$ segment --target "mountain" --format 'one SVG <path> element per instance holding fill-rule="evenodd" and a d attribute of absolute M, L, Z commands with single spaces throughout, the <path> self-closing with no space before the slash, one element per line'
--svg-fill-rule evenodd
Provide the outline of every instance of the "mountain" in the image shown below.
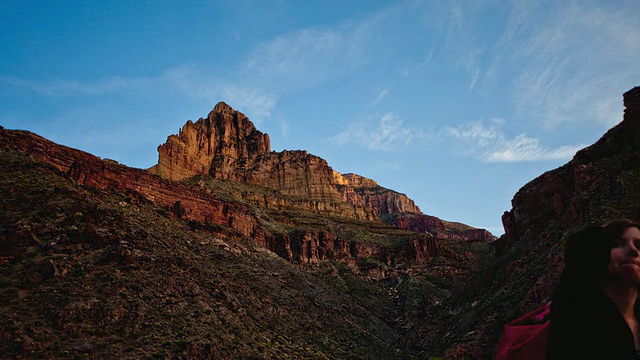
<path fill-rule="evenodd" d="M 419 217 L 424 216 L 414 202 L 405 195 L 380 186 L 375 181 L 353 173 L 341 174 L 333 170 L 324 159 L 303 151 L 271 152 L 269 136 L 257 130 L 252 122 L 242 113 L 221 102 L 216 105 L 206 118 L 201 118 L 195 122 L 189 121 L 180 129 L 179 134 L 169 136 L 166 142 L 158 147 L 159 159 L 157 164 L 148 171 L 169 180 L 181 180 L 198 176 L 209 176 L 215 179 L 229 180 L 266 188 L 271 191 L 269 195 L 248 191 L 232 194 L 237 197 L 267 208 L 287 208 L 370 221 L 380 218 L 388 221 L 397 214 L 406 214 Z M 475 232 L 469 227 L 457 236 L 459 228 L 445 225 L 445 221 L 438 224 L 442 236 L 462 239 L 487 241 L 495 238 L 485 230 L 479 229 Z M 395 221 L 393 225 L 423 233 L 434 233 L 434 227 L 417 227 L 401 221 Z"/>
<path fill-rule="evenodd" d="M 429 355 L 430 348 L 409 348 L 401 339 L 422 317 L 425 304 L 445 301 L 455 284 L 479 270 L 486 261 L 490 245 L 485 239 L 460 242 L 440 239 L 427 231 L 410 231 L 380 220 L 396 216 L 424 216 L 407 196 L 379 186 L 375 181 L 353 174 L 338 174 L 322 159 L 303 151 L 271 152 L 268 135 L 260 133 L 245 116 L 220 102 L 206 119 L 190 122 L 158 148 L 159 164 L 147 170 L 136 169 L 52 142 L 33 133 L 0 128 L 0 279 L 0 352 L 14 358 L 114 357 L 119 358 L 316 358 L 409 359 Z M 458 230 L 460 224 L 446 223 L 452 233 Z"/>
<path fill-rule="evenodd" d="M 620 217 L 640 218 L 640 87 L 624 93 L 625 118 L 594 144 L 578 152 L 570 162 L 529 182 L 514 195 L 511 209 L 503 215 L 505 234 L 496 240 L 484 231 L 424 214 L 404 195 L 381 187 L 374 181 L 355 174 L 336 174 L 323 159 L 302 151 L 271 152 L 268 135 L 258 132 L 245 116 L 221 103 L 204 119 L 188 123 L 159 148 L 159 163 L 149 170 L 135 169 L 57 144 L 32 133 L 0 128 L 0 311 L 0 353 L 9 358 L 150 358 L 237 359 L 255 358 L 460 359 L 491 359 L 504 324 L 548 301 L 562 267 L 563 235 L 587 222 L 601 222 Z"/>

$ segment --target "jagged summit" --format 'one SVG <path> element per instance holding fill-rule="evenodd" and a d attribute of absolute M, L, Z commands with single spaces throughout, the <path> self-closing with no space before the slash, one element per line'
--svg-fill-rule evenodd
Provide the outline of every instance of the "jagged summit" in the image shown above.
<path fill-rule="evenodd" d="M 223 101 L 219 101 L 214 107 L 212 111 L 213 112 L 220 112 L 218 113 L 225 112 L 239 112 Z"/>
<path fill-rule="evenodd" d="M 243 194 L 245 198 L 268 208 L 297 210 L 368 221 L 380 219 L 399 227 L 422 233 L 428 233 L 451 239 L 490 241 L 495 238 L 485 230 L 478 232 L 463 230 L 448 226 L 438 218 L 423 214 L 418 206 L 406 195 L 380 186 L 376 181 L 353 173 L 342 174 L 332 169 L 324 159 L 302 150 L 271 152 L 269 137 L 258 130 L 247 117 L 224 102 L 219 102 L 206 118 L 202 118 L 195 122 L 188 121 L 177 135 L 168 136 L 166 143 L 158 147 L 159 163 L 149 171 L 171 180 L 181 180 L 200 175 L 209 175 L 216 179 L 231 180 L 272 189 L 277 199 Z"/>
<path fill-rule="evenodd" d="M 304 206 L 329 211 L 336 211 L 342 216 L 371 220 L 380 214 L 399 213 L 419 213 L 420 209 L 405 195 L 381 187 L 373 180 L 354 174 L 340 174 L 334 171 L 325 160 L 306 151 L 293 151 L 271 152 L 269 135 L 259 131 L 247 117 L 224 102 L 219 102 L 206 118 L 202 118 L 195 122 L 188 121 L 177 135 L 168 136 L 166 143 L 158 147 L 159 158 L 158 164 L 151 168 L 150 172 L 171 180 L 181 180 L 195 176 L 206 174 L 218 179 L 233 180 L 267 187 L 278 191 L 284 196 L 292 196 L 305 198 L 315 202 Z"/>
<path fill-rule="evenodd" d="M 165 143 L 158 147 L 159 158 L 158 164 L 151 168 L 150 172 L 172 180 L 180 180 L 200 174 L 210 174 L 216 178 L 233 179 L 235 170 L 252 161 L 257 156 L 271 151 L 269 136 L 257 130 L 252 122 L 243 114 L 223 102 L 219 102 L 206 118 L 201 118 L 195 123 L 189 120 L 180 130 L 178 135 L 170 135 Z"/>

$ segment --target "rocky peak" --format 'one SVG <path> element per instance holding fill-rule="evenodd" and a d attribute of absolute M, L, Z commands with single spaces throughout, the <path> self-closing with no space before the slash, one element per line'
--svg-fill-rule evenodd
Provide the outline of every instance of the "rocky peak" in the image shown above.
<path fill-rule="evenodd" d="M 487 229 L 474 228 L 470 226 L 458 223 L 447 222 L 436 217 L 419 213 L 409 213 L 407 214 L 401 214 L 389 221 L 390 224 L 405 229 L 420 233 L 426 233 L 431 235 L 438 239 L 445 239 L 459 241 L 480 241 L 487 242 L 497 240 Z"/>
<path fill-rule="evenodd" d="M 217 178 L 228 179 L 233 178 L 237 168 L 242 168 L 259 155 L 270 152 L 270 140 L 268 134 L 264 134 L 256 129 L 253 123 L 242 113 L 233 109 L 224 102 L 219 102 L 206 118 L 201 118 L 194 123 L 190 120 L 180 129 L 179 134 L 169 136 L 166 143 L 158 147 L 159 158 L 158 164 L 150 169 L 151 172 L 172 180 L 180 180 L 197 175 L 209 174 Z"/>
<path fill-rule="evenodd" d="M 202 118 L 194 123 L 190 119 L 177 134 L 169 136 L 166 143 L 158 147 L 159 159 L 158 164 L 151 168 L 150 172 L 171 180 L 180 180 L 199 175 L 206 174 L 218 179 L 234 180 L 268 187 L 278 191 L 284 196 L 291 196 L 307 198 L 316 202 L 314 208 L 335 208 L 327 204 L 347 203 L 355 218 L 362 218 L 364 213 L 375 215 L 388 214 L 400 212 L 420 212 L 419 208 L 406 195 L 381 187 L 373 180 L 354 174 L 341 174 L 333 170 L 324 159 L 303 151 L 271 152 L 269 136 L 257 130 L 252 122 L 243 114 L 223 102 L 219 102 L 206 118 Z M 365 207 L 372 210 L 362 212 Z"/>
<path fill-rule="evenodd" d="M 233 114 L 238 112 L 235 110 L 229 105 L 223 101 L 219 101 L 214 107 L 214 108 L 210 114 L 213 113 L 222 113 Z"/>

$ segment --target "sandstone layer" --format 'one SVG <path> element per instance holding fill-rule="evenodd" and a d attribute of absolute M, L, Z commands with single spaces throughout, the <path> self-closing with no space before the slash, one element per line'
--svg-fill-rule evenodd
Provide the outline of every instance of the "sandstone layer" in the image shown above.
<path fill-rule="evenodd" d="M 270 140 L 268 134 L 260 133 L 245 115 L 233 109 L 224 102 L 219 102 L 206 118 L 201 118 L 194 123 L 190 119 L 181 129 L 178 135 L 170 135 L 167 139 L 166 143 L 158 147 L 159 159 L 157 164 L 149 170 L 153 173 L 171 180 L 180 180 L 200 174 L 210 174 L 216 178 L 227 179 L 234 179 L 238 169 L 243 169 L 247 164 L 251 164 L 257 155 L 270 152 Z"/>

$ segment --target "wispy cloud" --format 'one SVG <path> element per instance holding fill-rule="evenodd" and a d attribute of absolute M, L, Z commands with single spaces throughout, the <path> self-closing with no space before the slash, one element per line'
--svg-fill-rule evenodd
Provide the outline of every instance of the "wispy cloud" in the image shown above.
<path fill-rule="evenodd" d="M 346 130 L 328 139 L 340 145 L 353 144 L 363 147 L 370 150 L 391 151 L 401 151 L 411 149 L 423 144 L 424 140 L 434 137 L 427 132 L 417 129 L 406 127 L 401 119 L 391 113 L 387 113 L 376 122 L 364 121 L 354 122 L 350 124 Z"/>
<path fill-rule="evenodd" d="M 341 24 L 337 26 L 320 28 L 307 28 L 283 34 L 260 44 L 248 53 L 239 70 L 246 82 L 253 84 L 270 84 L 270 87 L 280 92 L 296 91 L 301 88 L 341 77 L 353 70 L 375 61 L 377 56 L 381 56 L 380 51 L 386 49 L 376 46 L 377 36 L 382 31 L 380 27 L 401 7 L 391 6 L 364 18 Z"/>
<path fill-rule="evenodd" d="M 257 116 L 253 122 L 260 122 L 260 118 L 269 118 L 276 105 L 276 98 L 274 94 L 270 93 L 265 93 L 258 89 L 254 88 L 243 88 L 230 85 L 231 86 L 225 86 L 220 88 L 219 92 L 222 98 L 227 99 L 228 102 L 241 109 L 246 109 L 253 115 Z"/>
<path fill-rule="evenodd" d="M 349 46 L 347 37 L 344 33 L 334 30 L 327 30 L 309 29 L 281 35 L 273 40 L 260 45 L 249 54 L 249 58 L 244 64 L 244 71 L 249 73 L 253 77 L 257 76 L 261 78 L 278 78 L 282 80 L 313 83 L 325 77 L 329 73 L 340 66 L 346 65 L 346 52 Z"/>
<path fill-rule="evenodd" d="M 619 121 L 622 113 L 622 107 L 619 101 L 615 107 L 609 99 L 619 98 L 622 92 L 635 85 L 640 77 L 640 70 L 636 60 L 640 55 L 640 23 L 630 14 L 619 7 L 577 2 L 555 2 L 544 5 L 525 1 L 514 3 L 506 31 L 497 45 L 509 56 L 495 57 L 492 73 L 519 70 L 515 73 L 514 94 L 515 105 L 520 116 L 549 129 L 585 121 L 610 126 Z"/>
<path fill-rule="evenodd" d="M 541 145 L 539 139 L 528 137 L 525 133 L 509 138 L 502 129 L 504 121 L 499 119 L 494 119 L 487 124 L 482 121 L 471 122 L 455 127 L 449 127 L 445 129 L 445 133 L 456 141 L 465 155 L 475 157 L 482 161 L 489 162 L 512 162 L 537 161 L 568 160 L 580 149 L 585 145 L 566 145 L 550 149 Z"/>
<path fill-rule="evenodd" d="M 368 106 L 370 107 L 374 106 L 382 101 L 390 91 L 390 88 L 385 88 L 387 89 L 382 90 L 378 95 Z"/>

